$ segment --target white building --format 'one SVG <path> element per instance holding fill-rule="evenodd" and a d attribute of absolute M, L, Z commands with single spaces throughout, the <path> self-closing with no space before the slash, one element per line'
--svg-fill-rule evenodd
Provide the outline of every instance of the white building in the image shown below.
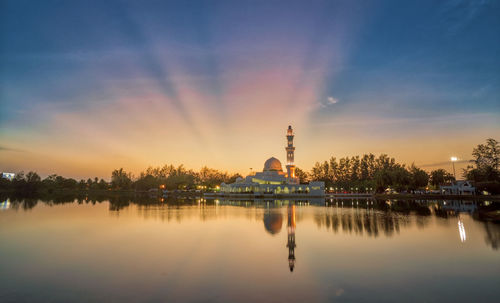
<path fill-rule="evenodd" d="M 287 130 L 287 145 L 285 149 L 287 154 L 287 159 L 286 172 L 283 171 L 281 163 L 278 159 L 272 157 L 265 161 L 263 171 L 252 174 L 244 178 L 238 178 L 235 183 L 229 184 L 222 183 L 220 189 L 221 194 L 228 195 L 239 195 L 244 194 L 256 196 L 273 195 L 291 195 L 324 196 L 324 182 L 311 182 L 308 184 L 300 184 L 300 180 L 295 176 L 294 153 L 295 148 L 293 145 L 293 140 L 294 136 L 292 127 L 290 125 Z"/>
<path fill-rule="evenodd" d="M 452 180 L 451 185 L 440 186 L 440 190 L 442 194 L 453 195 L 473 195 L 475 192 L 475 187 L 473 187 L 470 181 L 466 181 L 462 180 L 460 181 L 453 181 Z"/>
<path fill-rule="evenodd" d="M 7 179 L 11 181 L 15 178 L 15 173 L 10 173 L 2 172 L 1 175 L 1 177 Z"/>

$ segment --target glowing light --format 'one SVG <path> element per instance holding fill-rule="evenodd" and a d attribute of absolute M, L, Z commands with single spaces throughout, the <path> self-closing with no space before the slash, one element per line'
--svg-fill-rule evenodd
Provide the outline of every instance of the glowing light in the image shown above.
<path fill-rule="evenodd" d="M 459 219 L 458 224 L 458 228 L 460 236 L 461 242 L 465 242 L 466 240 L 466 234 L 463 222 Z"/>
<path fill-rule="evenodd" d="M 15 175 L 15 173 L 5 173 L 5 172 L 1 174 L 1 177 L 7 179 L 11 181 L 14 179 Z"/>
<path fill-rule="evenodd" d="M 456 157 L 451 157 L 451 161 L 454 162 L 458 160 L 458 158 Z"/>
<path fill-rule="evenodd" d="M 6 210 L 10 208 L 10 202 L 8 198 L 6 201 L 0 203 L 0 210 Z"/>

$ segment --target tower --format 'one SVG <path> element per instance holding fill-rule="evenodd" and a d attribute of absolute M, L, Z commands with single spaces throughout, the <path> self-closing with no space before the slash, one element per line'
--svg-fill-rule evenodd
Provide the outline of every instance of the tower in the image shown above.
<path fill-rule="evenodd" d="M 286 164 L 287 171 L 287 175 L 290 181 L 295 181 L 295 173 L 294 156 L 294 152 L 295 148 L 293 145 L 294 134 L 291 125 L 289 125 L 287 131 L 287 145 L 285 149 L 286 149 L 287 155 L 287 166 Z"/>

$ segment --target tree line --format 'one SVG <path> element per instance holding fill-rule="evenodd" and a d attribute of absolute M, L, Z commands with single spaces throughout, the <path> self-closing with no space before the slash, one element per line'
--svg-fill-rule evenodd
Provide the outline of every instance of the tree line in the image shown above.
<path fill-rule="evenodd" d="M 357 188 L 361 191 L 371 188 L 382 193 L 387 187 L 400 191 L 407 191 L 421 189 L 430 186 L 435 187 L 455 180 L 454 176 L 443 169 L 437 169 L 428 173 L 424 170 L 417 167 L 413 164 L 409 166 L 397 163 L 395 159 L 383 154 L 377 157 L 371 153 L 360 156 L 339 158 L 331 157 L 328 161 L 317 162 L 309 173 L 299 170 L 297 175 L 303 179 L 324 181 L 326 187 L 333 187 L 337 189 L 351 190 L 351 188 Z M 473 159 L 468 166 L 464 169 L 462 174 L 465 179 L 474 181 L 478 190 L 486 190 L 493 193 L 500 193 L 500 149 L 499 142 L 491 138 L 486 140 L 486 144 L 480 144 L 473 149 L 472 155 Z"/>
<path fill-rule="evenodd" d="M 310 172 L 305 174 L 301 171 L 302 177 L 311 180 L 317 180 L 325 182 L 325 186 L 348 191 L 352 189 L 357 189 L 362 192 L 367 190 L 381 192 L 388 188 L 391 188 L 398 191 L 409 190 L 414 190 L 427 187 L 429 184 L 437 186 L 448 181 L 454 180 L 453 176 L 442 169 L 434 170 L 430 174 L 414 165 L 407 167 L 403 164 L 397 163 L 395 159 L 390 157 L 386 154 L 382 154 L 377 157 L 372 154 L 366 154 L 361 156 L 345 157 L 339 159 L 332 157 L 327 161 L 316 163 Z"/>
<path fill-rule="evenodd" d="M 96 190 L 127 190 L 144 191 L 154 188 L 161 188 L 169 190 L 186 189 L 212 189 L 224 182 L 231 183 L 242 175 L 223 172 L 212 168 L 204 167 L 197 171 L 185 168 L 184 166 L 165 165 L 160 167 L 149 167 L 136 177 L 122 168 L 113 170 L 111 174 L 111 182 L 97 178 L 79 181 L 54 174 L 43 179 L 35 172 L 17 173 L 12 181 L 0 177 L 0 189 L 26 193 L 34 193 L 39 191 L 50 192 L 61 190 L 77 190 L 81 191 Z M 365 155 L 339 158 L 333 157 L 326 161 L 316 163 L 309 172 L 296 167 L 296 174 L 302 182 L 317 181 L 324 181 L 327 188 L 333 187 L 339 190 L 352 190 L 363 191 L 367 190 L 381 192 L 388 188 L 400 191 L 421 189 L 429 186 L 434 187 L 455 180 L 454 176 L 443 169 L 437 169 L 428 173 L 424 170 L 413 165 L 407 166 L 403 164 L 397 163 L 395 159 L 385 154 L 377 156 L 370 154 Z M 473 159 L 468 167 L 463 170 L 463 175 L 466 179 L 474 181 L 478 190 L 487 190 L 493 193 L 500 193 L 500 151 L 499 142 L 493 139 L 488 139 L 485 144 L 480 144 L 474 148 L 472 153 Z"/>
<path fill-rule="evenodd" d="M 176 167 L 172 165 L 165 165 L 162 167 L 149 167 L 144 171 L 140 173 L 138 177 L 134 179 L 132 174 L 120 168 L 113 171 L 111 177 L 111 187 L 114 189 L 128 189 L 145 190 L 162 187 L 167 190 L 186 189 L 194 189 L 201 187 L 206 189 L 214 188 L 223 182 L 228 183 L 233 183 L 241 174 L 231 174 L 217 170 L 212 168 L 204 167 L 198 172 L 190 169 L 186 169 L 182 164 Z"/>
<path fill-rule="evenodd" d="M 132 173 L 126 171 L 122 168 L 113 170 L 111 174 L 111 181 L 107 182 L 106 180 L 97 178 L 84 180 L 84 179 L 78 181 L 72 178 L 67 178 L 54 174 L 43 179 L 35 172 L 18 172 L 12 180 L 0 178 L 0 190 L 9 190 L 20 193 L 36 193 L 41 191 L 49 193 L 62 190 L 75 190 L 79 191 L 98 190 L 125 190 L 146 191 L 153 188 L 162 188 L 167 190 L 188 189 L 195 189 L 199 188 L 212 189 L 223 182 L 230 183 L 235 182 L 235 179 L 242 176 L 238 174 L 231 174 L 207 167 L 203 167 L 200 171 L 196 171 L 185 168 L 182 164 L 176 167 L 172 165 L 165 165 L 161 167 L 149 167 L 135 178 Z"/>

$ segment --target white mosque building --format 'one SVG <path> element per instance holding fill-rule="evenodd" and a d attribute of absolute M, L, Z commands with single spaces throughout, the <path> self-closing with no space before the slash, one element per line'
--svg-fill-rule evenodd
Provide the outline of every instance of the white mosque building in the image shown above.
<path fill-rule="evenodd" d="M 220 193 L 223 195 L 242 195 L 265 196 L 279 196 L 283 195 L 296 196 L 324 196 L 324 182 L 311 182 L 308 184 L 301 184 L 299 178 L 295 176 L 294 154 L 295 148 L 293 145 L 294 132 L 290 125 L 287 130 L 287 145 L 285 149 L 287 154 L 287 159 L 286 172 L 283 171 L 281 162 L 277 159 L 272 157 L 265 161 L 263 171 L 252 174 L 244 178 L 238 178 L 234 183 L 228 184 L 222 183 L 220 187 Z"/>

